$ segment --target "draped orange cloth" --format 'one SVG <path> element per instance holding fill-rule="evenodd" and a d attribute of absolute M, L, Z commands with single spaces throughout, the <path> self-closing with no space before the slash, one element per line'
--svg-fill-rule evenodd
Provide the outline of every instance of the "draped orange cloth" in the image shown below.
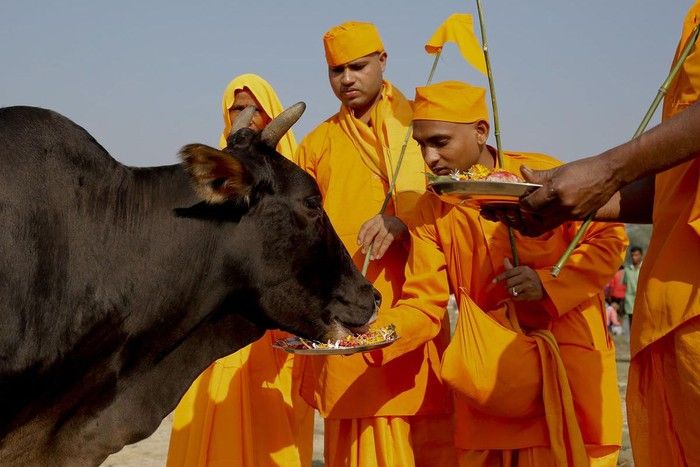
<path fill-rule="evenodd" d="M 313 410 L 300 396 L 301 367 L 295 363 L 293 356 L 272 347 L 274 341 L 290 336 L 282 331 L 268 331 L 259 340 L 232 354 L 216 361 L 199 376 L 185 394 L 175 410 L 167 463 L 168 467 L 213 466 L 307 466 L 311 464 L 313 436 Z M 222 100 L 225 127 L 222 136 L 223 146 L 231 126 L 228 110 L 233 104 L 235 91 L 244 87 L 250 90 L 268 115 L 275 118 L 283 109 L 271 85 L 257 75 L 245 74 L 233 79 L 227 87 Z M 277 149 L 290 160 L 296 144 L 291 130 L 280 139 Z"/>
<path fill-rule="evenodd" d="M 455 452 L 452 446 L 453 423 L 449 417 L 438 415 L 419 415 L 410 417 L 373 417 L 354 419 L 330 419 L 326 421 L 324 435 L 326 459 L 326 465 L 341 466 L 366 465 L 375 467 L 436 466 L 455 466 Z M 449 449 L 435 449 L 436 446 L 449 446 Z"/>
<path fill-rule="evenodd" d="M 567 397 L 563 381 L 568 380 L 575 416 L 588 460 L 596 465 L 615 465 L 621 439 L 621 410 L 616 378 L 614 346 L 607 332 L 602 291 L 624 257 L 627 240 L 621 224 L 593 224 L 557 279 L 551 277 L 550 270 L 575 234 L 580 223 L 568 223 L 540 237 L 528 238 L 515 234 L 522 265 L 533 267 L 542 282 L 547 297 L 537 302 L 512 302 L 521 323 L 541 323 L 540 327 L 555 339 L 563 367 L 552 360 L 553 344 L 546 336 L 528 336 L 518 359 L 506 341 L 500 343 L 509 352 L 493 353 L 494 333 L 482 333 L 483 344 L 462 349 L 462 355 L 451 355 L 456 338 L 474 321 L 466 319 L 464 313 L 479 313 L 497 328 L 509 333 L 516 345 L 515 333 L 495 316 L 509 297 L 503 286 L 491 280 L 504 269 L 504 258 L 510 256 L 508 231 L 504 225 L 484 220 L 474 208 L 444 203 L 434 195 L 425 194 L 419 202 L 416 223 L 412 231 L 412 249 L 407 265 L 403 295 L 397 306 L 380 314 L 378 325 L 398 321 L 397 331 L 402 337 L 395 344 L 371 354 L 371 358 L 390 364 L 395 357 L 420 346 L 439 332 L 444 303 L 450 290 L 461 291 L 470 298 L 463 300 L 455 336 L 443 359 L 442 375 L 455 388 L 455 444 L 461 450 L 460 465 L 511 465 L 499 463 L 519 453 L 520 465 L 563 465 L 557 451 L 576 450 L 568 444 L 574 437 L 560 437 L 557 431 L 573 430 L 571 420 L 563 410 Z M 505 169 L 517 174 L 522 164 L 543 169 L 559 165 L 557 161 L 544 155 L 507 152 L 504 158 Z M 467 365 L 480 360 L 483 371 L 496 372 L 490 384 L 483 374 L 473 377 L 474 387 L 470 396 L 460 380 Z M 561 411 L 558 423 L 550 418 L 553 410 Z M 412 321 L 398 319 L 405 315 L 413 316 Z M 565 454 L 581 459 L 580 452 Z M 530 452 L 544 447 L 547 451 Z M 503 359 L 510 356 L 511 365 Z"/>
<path fill-rule="evenodd" d="M 412 118 L 410 104 L 398 90 L 385 80 L 380 100 L 371 111 L 371 126 L 357 119 L 344 107 L 305 137 L 296 154 L 297 163 L 315 178 L 323 196 L 324 207 L 334 227 L 358 267 L 362 267 L 364 255 L 357 243 L 357 236 L 362 223 L 379 213 Z M 329 419 L 357 419 L 376 418 L 362 423 L 373 424 L 377 417 L 405 417 L 440 414 L 448 416 L 451 411 L 450 397 L 438 378 L 440 356 L 449 338 L 449 329 L 445 326 L 446 332 L 424 342 L 392 364 L 382 367 L 370 367 L 362 355 L 319 357 L 304 357 L 304 374 L 301 388 L 303 397 Z M 408 222 L 416 201 L 425 189 L 425 166 L 417 144 L 409 140 L 394 194 L 386 212 Z M 407 252 L 407 245 L 397 240 L 381 259 L 370 263 L 366 276 L 383 295 L 382 310 L 390 307 L 400 295 Z M 337 459 L 349 457 L 339 452 L 333 459 L 329 458 L 331 451 L 337 449 L 359 449 L 360 455 L 352 457 L 361 463 L 348 465 L 376 465 L 402 453 L 373 452 L 367 443 L 353 437 L 342 446 L 326 447 L 326 465 L 345 465 Z M 383 431 L 389 425 L 376 422 L 375 430 Z M 397 451 L 412 443 L 392 443 Z"/>
<path fill-rule="evenodd" d="M 300 370 L 286 354 L 272 347 L 273 341 L 289 336 L 285 333 L 272 331 L 266 333 L 261 339 L 231 355 L 218 360 L 200 375 L 183 397 L 175 411 L 167 463 L 168 466 L 309 466 L 312 458 L 313 410 L 299 397 Z"/>
<path fill-rule="evenodd" d="M 700 412 L 700 339 L 696 338 L 700 327 L 700 196 L 700 156 L 656 175 L 653 214 L 653 234 L 640 273 L 635 304 L 635 316 L 631 339 L 632 357 L 627 395 L 628 416 L 635 464 L 641 466 L 659 465 L 659 458 L 666 465 L 700 465 L 700 424 L 692 414 Z M 695 45 L 665 97 L 662 117 L 665 121 L 700 98 L 700 49 Z M 696 1 L 687 14 L 674 63 L 700 21 L 700 2 Z"/>
<path fill-rule="evenodd" d="M 237 76 L 229 82 L 224 91 L 222 98 L 222 115 L 224 126 L 219 143 L 219 148 L 225 148 L 227 144 L 227 140 L 232 126 L 230 111 L 233 106 L 235 100 L 236 92 L 241 90 L 246 89 L 253 95 L 269 118 L 273 118 L 281 113 L 284 109 L 276 93 L 270 84 L 260 76 L 250 73 Z M 281 137 L 276 147 L 277 151 L 289 159 L 292 158 L 297 146 L 296 140 L 292 128 Z"/>

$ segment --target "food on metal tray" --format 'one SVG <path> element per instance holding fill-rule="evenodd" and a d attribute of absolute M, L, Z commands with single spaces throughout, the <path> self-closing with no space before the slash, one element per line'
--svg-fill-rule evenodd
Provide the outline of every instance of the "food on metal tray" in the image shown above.
<path fill-rule="evenodd" d="M 474 180 L 479 181 L 488 181 L 514 183 L 524 182 L 524 180 L 518 176 L 502 169 L 490 169 L 481 164 L 475 164 L 469 168 L 466 172 L 454 169 L 449 176 L 451 178 L 458 181 Z"/>
<path fill-rule="evenodd" d="M 353 335 L 349 335 L 339 340 L 332 342 L 321 342 L 299 338 L 292 347 L 299 349 L 331 349 L 352 348 L 369 346 L 395 340 L 398 336 L 394 324 L 382 328 L 372 329 L 364 333 Z"/>

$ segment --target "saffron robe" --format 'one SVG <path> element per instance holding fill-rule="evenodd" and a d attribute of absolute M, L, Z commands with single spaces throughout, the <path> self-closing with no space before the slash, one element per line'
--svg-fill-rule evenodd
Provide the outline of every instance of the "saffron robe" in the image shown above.
<path fill-rule="evenodd" d="M 307 466 L 311 464 L 314 421 L 313 410 L 299 395 L 301 377 L 300 366 L 295 364 L 293 356 L 271 346 L 276 340 L 286 338 L 289 334 L 279 331 L 268 331 L 260 339 L 235 353 L 217 360 L 198 377 L 185 394 L 175 410 L 167 463 L 168 467 L 183 466 Z M 244 74 L 233 79 L 226 87 L 222 100 L 224 127 L 220 140 L 220 147 L 225 147 L 231 124 L 229 111 L 235 101 L 235 92 L 244 88 L 250 91 L 268 116 L 273 118 L 284 110 L 273 88 L 262 78 L 253 74 Z M 280 140 L 276 149 L 290 160 L 297 145 L 291 129 Z"/>
<path fill-rule="evenodd" d="M 530 238 L 515 234 L 521 264 L 533 267 L 541 280 L 546 296 L 537 302 L 512 302 L 523 322 L 549 331 L 556 340 L 565 370 L 582 439 L 587 447 L 602 447 L 602 454 L 588 451 L 589 457 L 608 456 L 614 466 L 621 441 L 621 404 L 617 387 L 614 346 L 606 329 L 603 290 L 623 260 L 627 241 L 623 227 L 619 224 L 593 223 L 557 279 L 552 278 L 550 270 L 575 234 L 580 223 L 568 223 L 540 237 Z M 432 339 L 439 333 L 445 300 L 449 291 L 463 291 L 474 305 L 471 309 L 488 317 L 494 326 L 503 327 L 493 316 L 483 313 L 501 308 L 502 301 L 511 299 L 503 285 L 492 280 L 504 270 L 504 258 L 511 256 L 508 232 L 504 225 L 484 220 L 474 208 L 448 204 L 428 192 L 419 202 L 416 223 L 412 231 L 412 250 L 407 265 L 403 297 L 395 307 L 380 315 L 379 325 L 398 320 L 397 332 L 403 337 L 394 344 L 370 355 L 384 364 Z M 524 354 L 522 362 L 516 362 L 502 380 L 528 389 L 532 397 L 501 387 L 482 388 L 483 402 L 491 403 L 490 411 L 455 390 L 455 443 L 464 456 L 472 456 L 475 452 L 520 450 L 524 458 L 543 459 L 542 455 L 526 453 L 527 449 L 551 446 L 545 411 L 559 405 L 545 394 L 543 399 L 541 379 L 555 377 L 543 369 L 539 357 L 527 359 Z M 538 170 L 559 166 L 558 161 L 543 155 L 510 152 L 505 155 L 504 168 L 516 174 L 523 163 Z M 448 359 L 449 348 L 443 359 L 442 375 L 459 374 L 459 359 Z M 484 336 L 484 347 L 470 349 L 464 359 L 484 359 L 488 357 L 489 336 Z M 483 367 L 492 371 L 501 370 L 497 354 L 483 362 Z M 468 322 L 462 314 L 470 311 L 461 308 L 456 333 Z M 487 463 L 471 464 L 461 457 L 461 465 L 492 465 Z M 505 406 L 504 413 L 496 414 L 499 405 Z M 483 454 L 489 459 L 501 453 Z M 409 321 L 398 316 L 413 316 Z"/>
<path fill-rule="evenodd" d="M 371 126 L 353 117 L 351 109 L 341 106 L 340 112 L 325 121 L 304 138 L 296 154 L 296 163 L 316 179 L 323 197 L 323 205 L 334 227 L 358 268 L 362 268 L 365 256 L 356 240 L 362 224 L 379 213 L 386 194 L 411 122 L 412 113 L 409 101 L 388 81 L 384 81 L 381 98 L 371 111 Z M 380 367 L 370 366 L 362 355 L 302 357 L 304 368 L 301 392 L 305 400 L 320 411 L 330 432 L 329 420 L 338 420 L 442 414 L 449 416 L 451 405 L 448 391 L 441 383 L 438 377 L 440 357 L 449 339 L 449 330 L 446 322 L 443 334 L 425 342 L 390 365 Z M 425 166 L 417 144 L 409 138 L 394 192 L 384 214 L 397 216 L 409 225 L 414 204 L 425 189 Z M 407 251 L 406 241 L 396 240 L 381 259 L 370 262 L 367 277 L 382 295 L 381 311 L 391 307 L 401 292 Z M 360 454 L 354 457 L 337 452 L 338 464 L 332 464 L 329 454 L 342 446 L 326 446 L 326 465 L 344 465 L 340 459 L 356 458 L 358 462 L 381 463 L 382 452 L 367 452 L 369 444 L 354 439 L 346 444 L 347 449 L 360 449 Z M 377 420 L 374 430 L 382 431 L 391 425 Z M 393 453 L 384 458 L 404 458 L 401 453 Z M 411 442 L 393 444 L 397 450 Z M 375 422 L 364 420 L 365 425 Z"/>
<path fill-rule="evenodd" d="M 664 465 L 700 465 L 700 423 L 695 415 L 700 409 L 700 281 L 700 156 L 656 175 L 653 214 L 653 233 L 640 273 L 635 304 L 635 315 L 631 338 L 631 359 L 627 397 L 628 418 L 635 465 L 642 467 L 656 465 L 662 460 Z M 665 97 L 662 120 L 670 118 L 698 100 L 700 93 L 700 51 L 696 45 L 687 58 Z M 700 2 L 696 1 L 687 14 L 674 62 L 676 63 L 692 32 L 700 21 Z"/>

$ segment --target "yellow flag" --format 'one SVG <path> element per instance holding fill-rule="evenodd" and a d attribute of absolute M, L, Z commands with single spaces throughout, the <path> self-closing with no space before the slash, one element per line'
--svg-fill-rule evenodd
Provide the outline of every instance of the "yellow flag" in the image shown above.
<path fill-rule="evenodd" d="M 425 45 L 425 49 L 427 53 L 432 54 L 439 53 L 446 42 L 452 42 L 456 43 L 464 59 L 483 74 L 487 74 L 486 64 L 482 47 L 474 32 L 472 21 L 472 15 L 468 14 L 458 14 L 457 13 L 449 16 L 438 28 Z"/>

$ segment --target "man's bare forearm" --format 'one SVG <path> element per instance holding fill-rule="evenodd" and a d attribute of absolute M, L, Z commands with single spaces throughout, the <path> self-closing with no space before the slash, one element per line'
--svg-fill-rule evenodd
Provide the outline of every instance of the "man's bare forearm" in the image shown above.
<path fill-rule="evenodd" d="M 657 174 L 682 163 L 697 157 L 700 152 L 700 102 L 696 102 L 683 111 L 666 121 L 627 143 L 620 145 L 597 156 L 604 159 L 619 181 L 621 187 L 637 180 Z"/>
<path fill-rule="evenodd" d="M 639 224 L 652 223 L 652 216 L 654 196 L 654 177 L 652 176 L 637 181 L 623 187 L 620 191 L 616 192 L 608 202 L 596 212 L 595 220 L 602 221 L 614 221 Z"/>

